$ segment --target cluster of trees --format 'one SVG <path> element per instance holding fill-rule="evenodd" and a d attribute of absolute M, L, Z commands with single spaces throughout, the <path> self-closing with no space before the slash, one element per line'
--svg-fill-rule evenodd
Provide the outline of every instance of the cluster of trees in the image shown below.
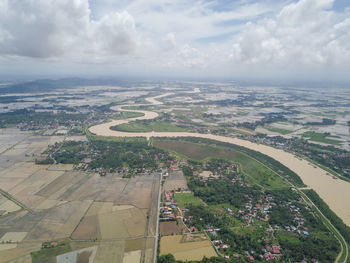
<path fill-rule="evenodd" d="M 266 124 L 270 124 L 275 122 L 286 121 L 287 121 L 287 119 L 284 115 L 283 113 L 269 113 L 260 120 L 252 123 L 250 122 L 245 122 L 237 124 L 238 127 L 243 127 L 251 130 L 255 130 L 258 126 L 265 126 Z"/>
<path fill-rule="evenodd" d="M 59 151 L 55 152 L 52 156 L 56 161 L 57 163 L 70 164 L 77 164 L 81 162 L 84 158 L 88 157 L 90 153 L 88 144 L 82 142 L 70 141 L 66 141 L 68 142 L 63 142 L 61 147 Z"/>
<path fill-rule="evenodd" d="M 350 172 L 348 169 L 350 166 L 350 152 L 346 150 L 342 149 L 329 145 L 330 146 L 325 146 L 308 142 L 307 140 L 296 138 L 287 139 L 280 136 L 270 137 L 268 139 L 272 145 L 276 145 L 280 143 L 284 144 L 285 148 L 297 153 L 304 155 L 320 164 L 325 166 L 332 170 L 333 170 L 342 175 L 350 178 Z M 258 136 L 261 138 L 264 138 L 263 134 Z"/>
<path fill-rule="evenodd" d="M 349 227 L 332 211 L 329 207 L 318 195 L 315 191 L 311 189 L 312 190 L 304 190 L 304 192 L 313 202 L 320 210 L 331 222 L 338 230 L 343 236 L 350 245 L 350 227 Z"/>
<path fill-rule="evenodd" d="M 223 211 L 222 212 L 205 207 L 201 205 L 196 206 L 192 205 L 188 207 L 188 212 L 185 214 L 193 216 L 189 225 L 194 225 L 200 230 L 206 229 L 206 225 L 210 225 L 218 229 L 216 239 L 222 240 L 225 243 L 229 244 L 231 246 L 225 251 L 229 254 L 238 253 L 244 254 L 244 251 L 252 251 L 260 252 L 264 248 L 266 244 L 263 238 L 265 234 L 263 229 L 259 228 L 252 228 L 250 232 L 244 233 L 239 231 L 235 231 L 233 227 L 237 226 L 234 222 L 233 218 L 227 212 Z"/>
<path fill-rule="evenodd" d="M 318 260 L 318 262 L 333 262 L 337 256 L 339 250 L 339 246 L 332 236 L 326 236 L 319 238 L 315 236 L 309 237 L 300 237 L 298 241 L 286 238 L 280 239 L 280 244 L 283 249 L 283 255 L 281 259 L 282 262 L 300 262 L 306 259 L 308 263 L 314 258 Z"/>
<path fill-rule="evenodd" d="M 0 103 L 6 103 L 6 104 L 8 103 L 19 102 L 19 99 L 23 98 L 20 96 L 0 96 Z"/>
<path fill-rule="evenodd" d="M 350 178 L 350 173 L 348 169 L 350 166 L 350 152 L 331 146 L 324 146 L 316 144 L 310 143 L 305 143 L 305 140 L 293 140 L 291 147 L 294 151 L 298 152 L 323 165 L 335 171 L 340 174 Z"/>
<path fill-rule="evenodd" d="M 292 219 L 296 216 L 290 211 L 290 206 L 292 205 L 299 208 L 299 212 L 305 221 L 305 225 L 310 236 L 299 235 L 294 232 L 289 232 L 282 229 L 277 232 L 277 237 L 283 250 L 282 256 L 281 260 L 290 260 L 293 262 L 299 262 L 305 259 L 310 260 L 314 258 L 321 262 L 333 262 L 339 251 L 339 245 L 333 236 L 329 234 L 329 231 L 319 218 L 317 217 L 307 208 L 305 203 L 298 201 L 299 195 L 290 189 L 282 189 L 268 192 L 274 196 L 274 202 L 279 205 L 273 207 L 269 215 L 269 223 L 273 225 L 277 225 L 283 228 L 283 226 L 298 226 L 298 223 Z"/>
<path fill-rule="evenodd" d="M 265 165 L 274 171 L 278 171 L 279 174 L 287 179 L 295 185 L 299 187 L 301 187 L 305 186 L 303 182 L 299 176 L 294 172 L 287 167 L 282 164 L 274 159 L 266 155 L 256 151 L 252 150 L 249 149 L 242 146 L 215 141 L 215 145 L 222 146 L 233 149 L 240 152 L 247 154 L 247 155 L 252 157 Z M 199 142 L 208 144 L 213 141 L 205 139 L 197 138 L 191 137 L 193 138 L 183 138 L 183 140 L 187 140 L 188 141 L 197 143 Z"/>
<path fill-rule="evenodd" d="M 36 112 L 32 110 L 22 109 L 11 112 L 3 113 L 0 114 L 0 128 L 3 128 L 10 124 L 11 125 L 15 125 L 26 122 L 28 123 L 30 122 L 32 126 L 37 125 L 49 125 L 54 124 L 66 126 L 76 122 L 80 122 L 79 123 L 87 118 L 87 114 L 69 114 L 62 112 L 56 114 L 52 112 Z"/>
<path fill-rule="evenodd" d="M 322 122 L 307 122 L 306 125 L 323 126 L 331 125 L 335 125 L 336 124 L 336 120 L 325 118 L 324 119 L 323 117 Z"/>
<path fill-rule="evenodd" d="M 257 186 L 249 187 L 237 183 L 233 185 L 229 180 L 221 179 L 212 180 L 205 183 L 196 178 L 191 178 L 188 183 L 189 188 L 193 191 L 195 195 L 201 198 L 205 203 L 212 204 L 229 203 L 234 206 L 238 208 L 242 208 L 245 204 L 247 202 L 247 198 L 245 196 L 247 193 L 253 200 L 257 200 L 261 193 L 261 191 Z"/>
<path fill-rule="evenodd" d="M 230 172 L 231 173 L 236 172 L 236 167 L 232 168 L 231 167 L 231 166 L 233 163 L 226 160 L 213 158 L 214 159 L 211 159 L 205 163 L 205 169 L 215 173 L 215 172 L 226 173 Z"/>
<path fill-rule="evenodd" d="M 202 260 L 198 261 L 186 261 L 186 263 L 221 263 L 226 262 L 224 263 L 231 262 L 238 262 L 236 263 L 243 262 L 248 262 L 243 259 L 233 259 L 233 258 L 230 260 L 229 261 L 223 258 L 219 257 L 214 257 L 208 258 L 204 257 Z M 157 262 L 160 263 L 183 263 L 183 261 L 177 260 L 176 261 L 174 257 L 172 254 L 169 254 L 165 255 L 159 256 Z"/>
<path fill-rule="evenodd" d="M 193 172 L 192 169 L 191 169 L 187 166 L 186 166 L 182 168 L 182 170 L 184 174 L 185 177 L 189 178 L 193 176 Z"/>
<path fill-rule="evenodd" d="M 89 164 L 89 169 L 104 168 L 102 169 L 111 170 L 119 169 L 126 167 L 133 169 L 138 168 L 154 169 L 158 168 L 159 161 L 167 164 L 174 158 L 169 156 L 166 152 L 157 148 L 148 145 L 147 141 L 128 141 L 130 142 L 114 141 L 93 140 L 90 142 L 80 142 L 70 141 L 57 144 L 50 148 L 49 152 L 56 161 L 57 163 L 72 164 L 77 164 L 81 162 L 86 158 L 91 158 L 91 162 Z M 37 161 L 37 164 L 52 163 L 52 159 L 49 155 L 45 160 Z"/>
<path fill-rule="evenodd" d="M 277 239 L 282 249 L 282 261 L 289 261 L 296 262 L 305 259 L 309 261 L 314 258 L 322 262 L 329 262 L 334 261 L 339 250 L 339 245 L 333 236 L 329 234 L 329 230 L 323 225 L 322 221 L 311 212 L 302 201 L 300 203 L 300 196 L 289 188 L 282 188 L 284 189 L 269 190 L 264 191 L 266 195 L 271 195 L 275 204 L 272 208 L 269 215 L 269 224 L 273 225 L 277 225 L 282 228 L 276 232 Z M 211 205 L 221 205 L 229 203 L 232 206 L 241 209 L 247 201 L 245 195 L 248 194 L 252 199 L 253 204 L 257 202 L 262 193 L 261 189 L 257 187 L 247 187 L 243 185 L 228 183 L 229 181 L 225 179 L 217 179 L 204 183 L 194 177 L 189 170 L 185 173 L 191 176 L 188 180 L 189 188 L 209 206 L 205 207 L 201 205 L 193 206 L 189 206 L 186 215 L 193 216 L 189 224 L 194 225 L 201 230 L 205 229 L 206 225 L 212 225 L 220 229 L 217 233 L 219 235 L 214 239 L 220 239 L 231 246 L 226 253 L 239 253 L 244 254 L 244 251 L 255 251 L 258 253 L 267 246 L 265 228 L 254 228 L 250 231 L 246 232 L 235 231 L 233 227 L 235 223 L 229 214 L 216 209 L 211 209 Z M 284 226 L 299 225 L 294 221 L 295 213 L 290 208 L 291 204 L 300 209 L 299 211 L 305 221 L 304 225 L 310 234 L 309 236 L 300 235 L 295 232 L 289 232 L 284 230 Z M 322 253 L 325 248 L 327 251 Z"/>
<path fill-rule="evenodd" d="M 53 164 L 55 159 L 57 163 L 70 164 L 77 164 L 81 162 L 84 158 L 88 157 L 89 153 L 89 148 L 87 143 L 80 142 L 76 141 L 66 141 L 61 143 L 57 143 L 54 145 L 49 147 L 48 154 L 47 158 L 42 160 L 38 159 L 36 160 L 36 164 Z"/>
<path fill-rule="evenodd" d="M 108 170 L 111 169 L 121 168 L 124 166 L 131 168 L 141 168 L 154 169 L 158 168 L 159 162 L 163 162 L 167 164 L 169 160 L 173 159 L 165 152 L 159 149 L 152 146 L 149 146 L 147 142 L 136 142 L 115 142 L 97 141 L 93 141 L 91 147 L 94 152 L 98 152 L 97 156 L 94 159 L 89 166 L 90 169 L 100 168 L 101 167 Z"/>

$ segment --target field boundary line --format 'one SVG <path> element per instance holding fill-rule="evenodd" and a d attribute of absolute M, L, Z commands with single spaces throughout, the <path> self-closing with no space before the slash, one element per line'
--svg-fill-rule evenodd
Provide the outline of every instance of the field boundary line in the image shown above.
<path fill-rule="evenodd" d="M 9 193 L 0 188 L 0 193 L 9 200 L 13 202 L 19 206 L 23 209 L 24 209 L 31 213 L 32 214 L 36 213 L 32 210 L 32 209 L 28 207 L 20 201 L 18 200 Z"/>

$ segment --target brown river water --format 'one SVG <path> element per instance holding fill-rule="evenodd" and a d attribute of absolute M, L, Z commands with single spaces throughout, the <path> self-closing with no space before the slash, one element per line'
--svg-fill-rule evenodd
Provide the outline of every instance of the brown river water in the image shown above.
<path fill-rule="evenodd" d="M 122 111 L 139 112 L 145 115 L 141 117 L 132 118 L 121 120 L 114 120 L 110 122 L 97 125 L 90 127 L 89 130 L 93 134 L 101 136 L 128 137 L 145 137 L 148 139 L 151 137 L 195 137 L 209 139 L 227 143 L 239 145 L 265 154 L 278 161 L 299 175 L 305 184 L 310 188 L 314 189 L 319 195 L 340 218 L 350 227 L 350 183 L 339 179 L 335 179 L 324 170 L 311 164 L 307 161 L 296 157 L 291 153 L 265 145 L 255 143 L 237 138 L 228 137 L 209 134 L 205 134 L 186 132 L 123 132 L 111 130 L 110 127 L 126 123 L 137 120 L 148 120 L 156 118 L 158 114 L 152 111 L 132 110 L 122 109 L 122 107 L 129 106 L 142 106 L 141 105 L 125 105 L 112 108 L 117 111 Z M 156 99 L 170 95 L 171 94 L 167 93 L 160 96 L 145 99 L 152 105 L 158 105 L 163 104 Z"/>

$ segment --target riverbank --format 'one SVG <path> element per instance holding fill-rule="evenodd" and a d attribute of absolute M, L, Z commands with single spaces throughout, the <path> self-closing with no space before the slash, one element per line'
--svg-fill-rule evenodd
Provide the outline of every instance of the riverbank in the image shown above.
<path fill-rule="evenodd" d="M 89 131 L 95 135 L 108 137 L 112 136 L 117 137 L 145 137 L 148 139 L 152 137 L 167 137 L 171 138 L 178 137 L 194 137 L 214 140 L 227 143 L 239 145 L 264 154 L 278 161 L 296 173 L 308 187 L 314 189 L 317 193 L 340 218 L 350 227 L 350 206 L 347 204 L 350 199 L 350 183 L 335 178 L 326 171 L 314 165 L 303 159 L 301 159 L 288 152 L 268 146 L 251 142 L 237 138 L 226 137 L 217 135 L 186 132 L 124 132 L 111 130 L 110 127 L 138 120 L 149 120 L 158 117 L 158 113 L 150 111 L 123 109 L 123 107 L 132 106 L 139 106 L 137 105 L 125 105 L 111 108 L 118 111 L 126 111 L 142 113 L 145 115 L 139 117 L 122 120 L 117 120 L 90 127 Z M 163 103 L 156 100 L 170 94 L 164 94 L 159 96 L 145 99 L 153 105 L 160 105 Z"/>

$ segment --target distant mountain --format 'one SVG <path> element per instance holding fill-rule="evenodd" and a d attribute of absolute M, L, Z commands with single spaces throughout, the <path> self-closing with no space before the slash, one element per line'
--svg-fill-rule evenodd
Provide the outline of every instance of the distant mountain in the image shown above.
<path fill-rule="evenodd" d="M 32 81 L 7 85 L 0 88 L 0 94 L 7 93 L 31 93 L 48 92 L 60 89 L 64 89 L 79 86 L 83 86 L 106 85 L 119 85 L 123 84 L 124 86 L 128 84 L 128 82 L 123 80 L 111 79 L 92 79 L 70 78 L 64 78 L 66 79 L 53 80 L 47 79 L 43 79 Z"/>

